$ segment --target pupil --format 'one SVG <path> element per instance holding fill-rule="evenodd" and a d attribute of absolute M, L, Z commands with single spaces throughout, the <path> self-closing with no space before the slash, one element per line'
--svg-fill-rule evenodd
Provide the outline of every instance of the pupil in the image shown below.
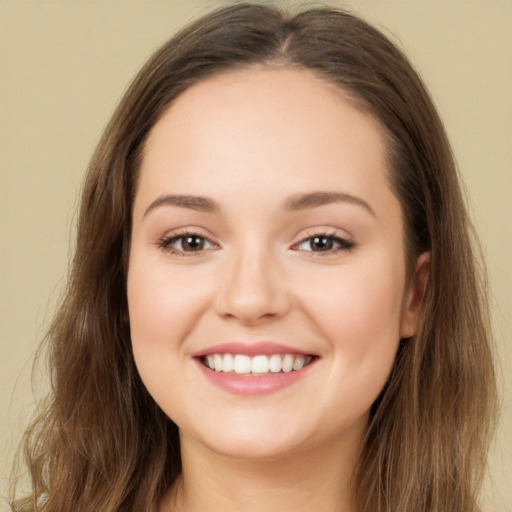
<path fill-rule="evenodd" d="M 322 237 L 314 237 L 313 242 L 313 249 L 319 251 L 332 249 L 333 245 L 333 241 L 329 238 L 324 236 Z"/>
<path fill-rule="evenodd" d="M 191 237 L 186 237 L 183 242 L 183 247 L 185 250 L 189 250 L 193 251 L 195 250 L 199 250 L 203 248 L 204 242 L 202 238 L 197 236 L 189 236 Z"/>

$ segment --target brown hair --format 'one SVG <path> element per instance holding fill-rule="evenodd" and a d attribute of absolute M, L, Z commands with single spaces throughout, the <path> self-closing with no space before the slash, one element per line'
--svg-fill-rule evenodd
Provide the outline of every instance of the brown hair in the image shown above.
<path fill-rule="evenodd" d="M 14 510 L 77 511 L 153 510 L 181 470 L 177 427 L 156 405 L 139 378 L 133 360 L 127 316 L 126 281 L 133 197 L 141 155 L 147 134 L 181 91 L 213 74 L 246 66 L 278 63 L 308 70 L 348 92 L 364 110 L 379 120 L 387 139 L 392 185 L 403 207 L 409 263 L 425 250 L 431 253 L 430 273 L 418 335 L 401 343 L 389 381 L 372 408 L 371 419 L 354 478 L 357 510 L 432 512 L 442 510 L 478 511 L 477 492 L 482 476 L 496 399 L 484 276 L 473 249 L 472 234 L 449 144 L 437 113 L 421 81 L 402 53 L 382 34 L 357 17 L 340 10 L 320 8 L 289 16 L 276 8 L 252 3 L 227 6 L 202 18 L 171 39 L 146 63 L 121 101 L 92 158 L 82 196 L 76 250 L 66 294 L 49 333 L 52 392 L 45 408 L 25 435 L 25 454 L 33 485 L 31 496 L 11 502 Z"/>

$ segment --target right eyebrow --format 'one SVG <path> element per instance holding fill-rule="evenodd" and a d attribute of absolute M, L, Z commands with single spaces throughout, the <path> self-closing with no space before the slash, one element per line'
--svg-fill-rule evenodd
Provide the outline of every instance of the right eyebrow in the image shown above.
<path fill-rule="evenodd" d="M 209 213 L 218 212 L 219 208 L 216 202 L 209 198 L 200 196 L 184 195 L 162 195 L 152 202 L 145 211 L 143 217 L 145 217 L 148 213 L 157 208 L 164 206 L 176 206 L 191 209 L 196 211 Z"/>

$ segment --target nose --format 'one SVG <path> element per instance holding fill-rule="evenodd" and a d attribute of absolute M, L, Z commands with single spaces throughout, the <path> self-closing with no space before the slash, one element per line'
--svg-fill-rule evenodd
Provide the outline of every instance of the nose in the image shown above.
<path fill-rule="evenodd" d="M 226 267 L 219 274 L 219 281 L 216 294 L 215 307 L 218 314 L 226 319 L 236 319 L 244 325 L 255 325 L 284 316 L 289 310 L 291 306 L 291 299 L 283 272 L 278 269 L 276 263 L 271 256 L 261 251 L 248 250 L 241 254 L 235 255 L 226 262 Z"/>

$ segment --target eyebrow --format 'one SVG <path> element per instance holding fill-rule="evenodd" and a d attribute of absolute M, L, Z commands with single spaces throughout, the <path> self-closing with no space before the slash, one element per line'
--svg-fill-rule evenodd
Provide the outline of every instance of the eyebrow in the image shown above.
<path fill-rule="evenodd" d="M 367 202 L 357 196 L 351 194 L 340 192 L 328 192 L 319 191 L 315 192 L 296 195 L 286 199 L 283 205 L 284 209 L 288 211 L 296 211 L 314 208 L 338 202 L 346 202 L 360 206 L 367 210 L 373 216 L 375 216 L 375 212 Z M 143 217 L 158 207 L 167 206 L 174 206 L 191 209 L 199 212 L 214 213 L 220 210 L 218 205 L 214 200 L 207 197 L 188 195 L 164 195 L 159 197 L 151 203 L 145 211 Z"/>
<path fill-rule="evenodd" d="M 295 211 L 318 207 L 338 202 L 346 202 L 360 206 L 367 210 L 372 216 L 376 216 L 374 211 L 368 203 L 359 197 L 351 194 L 340 192 L 327 192 L 320 191 L 316 192 L 308 193 L 293 196 L 285 201 L 284 206 L 284 210 Z"/>
<path fill-rule="evenodd" d="M 162 206 L 176 206 L 190 209 L 201 212 L 213 213 L 219 210 L 217 203 L 211 199 L 206 197 L 187 195 L 164 195 L 159 197 L 148 206 L 144 213 L 144 217 L 151 211 Z"/>

